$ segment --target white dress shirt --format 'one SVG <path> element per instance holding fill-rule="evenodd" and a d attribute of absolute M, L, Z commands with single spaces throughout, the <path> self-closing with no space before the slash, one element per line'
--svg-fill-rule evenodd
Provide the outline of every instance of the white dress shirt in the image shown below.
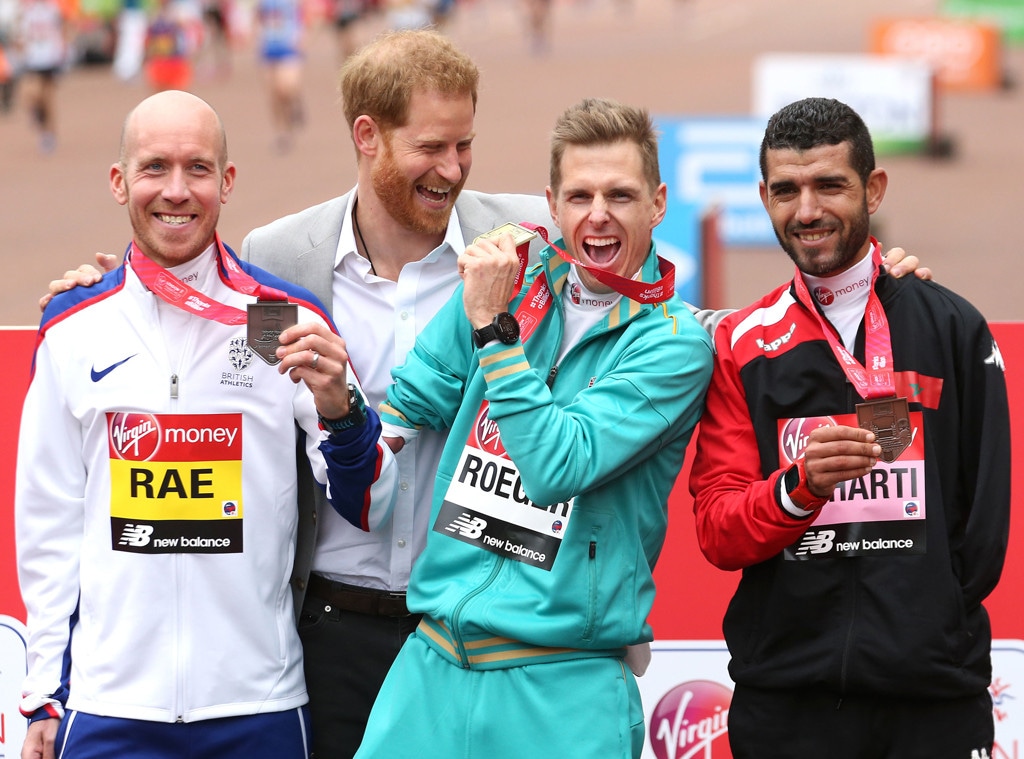
<path fill-rule="evenodd" d="M 449 299 L 459 283 L 456 258 L 466 249 L 457 215 L 453 209 L 444 241 L 423 259 L 404 265 L 397 282 L 375 276 L 368 261 L 357 253 L 352 217 L 357 191 L 351 193 L 339 239 L 333 282 L 333 316 L 369 404 L 376 409 L 391 382 L 390 369 L 403 363 L 419 332 Z M 318 538 L 313 559 L 313 571 L 336 581 L 395 592 L 406 591 L 413 561 L 424 548 L 429 527 L 432 494 L 438 462 L 447 435 L 425 429 L 396 456 L 399 468 L 399 490 L 391 524 L 371 534 L 354 528 L 330 509 L 321 511 Z"/>

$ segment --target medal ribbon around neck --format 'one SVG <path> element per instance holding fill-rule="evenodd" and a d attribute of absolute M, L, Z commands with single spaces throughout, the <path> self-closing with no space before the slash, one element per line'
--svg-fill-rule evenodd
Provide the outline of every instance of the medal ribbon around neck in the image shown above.
<path fill-rule="evenodd" d="M 230 325 L 246 324 L 248 320 L 247 312 L 220 302 L 207 296 L 183 282 L 146 256 L 133 241 L 129 247 L 128 258 L 135 273 L 148 289 L 169 304 L 202 318 Z M 218 233 L 215 242 L 219 270 L 226 273 L 223 277 L 235 289 L 247 295 L 254 295 L 260 300 L 287 301 L 287 295 L 282 291 L 260 284 L 242 269 L 231 255 L 227 253 Z"/>
<path fill-rule="evenodd" d="M 661 277 L 656 283 L 647 283 L 627 278 L 606 270 L 586 264 L 574 258 L 567 252 L 550 241 L 546 228 L 523 221 L 521 225 L 538 233 L 547 245 L 553 249 L 564 260 L 588 272 L 601 282 L 623 296 L 640 303 L 659 303 L 669 300 L 675 292 L 675 265 L 658 255 L 658 260 Z"/>
<path fill-rule="evenodd" d="M 874 265 L 865 314 L 865 358 L 868 366 L 862 365 L 844 346 L 813 302 L 801 272 L 797 269 L 794 284 L 798 301 L 816 318 L 842 369 L 861 397 L 865 399 L 886 398 L 895 396 L 895 383 L 890 331 L 886 314 L 874 289 L 881 265 L 881 247 L 875 238 L 871 237 L 871 254 Z"/>

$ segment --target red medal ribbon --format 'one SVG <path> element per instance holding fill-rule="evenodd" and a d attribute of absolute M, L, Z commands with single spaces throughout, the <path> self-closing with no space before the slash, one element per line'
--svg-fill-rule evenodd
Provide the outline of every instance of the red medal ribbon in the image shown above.
<path fill-rule="evenodd" d="M 659 269 L 662 277 L 653 284 L 625 278 L 606 270 L 588 265 L 576 259 L 549 240 L 547 229 L 531 223 L 523 222 L 519 225 L 537 232 L 548 246 L 555 250 L 562 259 L 590 273 L 598 280 L 618 293 L 639 303 L 660 303 L 668 300 L 674 295 L 675 265 L 658 255 Z"/>
<path fill-rule="evenodd" d="M 871 237 L 871 254 L 874 265 L 869 291 L 864 323 L 865 331 L 865 357 L 867 366 L 862 365 L 843 345 L 833 329 L 814 305 L 801 272 L 797 269 L 794 284 L 798 301 L 814 315 L 839 362 L 842 369 L 861 397 L 866 400 L 876 398 L 888 398 L 896 395 L 890 332 L 887 317 L 874 288 L 881 265 L 881 247 L 875 238 Z"/>
<path fill-rule="evenodd" d="M 181 281 L 164 268 L 147 257 L 133 241 L 129 247 L 128 258 L 134 271 L 145 286 L 164 301 L 178 308 L 206 319 L 226 324 L 237 325 L 247 323 L 247 313 L 240 309 L 227 305 L 209 297 Z M 234 289 L 247 295 L 254 295 L 260 300 L 287 301 L 287 295 L 282 291 L 261 284 L 245 272 L 225 249 L 219 235 L 214 235 L 219 269 L 226 273 L 221 276 Z"/>

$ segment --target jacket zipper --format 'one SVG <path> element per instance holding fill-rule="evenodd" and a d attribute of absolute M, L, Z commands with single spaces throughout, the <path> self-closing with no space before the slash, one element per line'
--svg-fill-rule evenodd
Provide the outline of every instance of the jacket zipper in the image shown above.
<path fill-rule="evenodd" d="M 470 664 L 468 654 L 460 630 L 460 620 L 464 607 L 473 599 L 479 595 L 493 583 L 506 559 L 495 555 L 492 568 L 487 578 L 472 591 L 462 597 L 453 611 L 451 621 L 451 633 L 455 646 L 456 654 L 459 660 L 459 665 L 464 669 L 470 669 Z"/>

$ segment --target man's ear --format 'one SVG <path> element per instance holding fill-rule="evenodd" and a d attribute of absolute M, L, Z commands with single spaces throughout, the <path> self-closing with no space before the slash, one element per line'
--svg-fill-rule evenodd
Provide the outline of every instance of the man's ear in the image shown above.
<path fill-rule="evenodd" d="M 121 205 L 125 205 L 128 200 L 126 185 L 123 169 L 119 163 L 116 163 L 111 166 L 109 174 L 110 187 L 112 194 L 117 202 Z"/>
<path fill-rule="evenodd" d="M 885 170 L 881 168 L 877 168 L 871 172 L 868 178 L 866 186 L 866 201 L 869 214 L 873 214 L 880 206 L 886 191 L 888 178 Z"/>
<path fill-rule="evenodd" d="M 384 136 L 378 124 L 370 116 L 360 115 L 353 124 L 353 141 L 359 153 L 369 157 L 375 156 L 380 149 Z"/>

